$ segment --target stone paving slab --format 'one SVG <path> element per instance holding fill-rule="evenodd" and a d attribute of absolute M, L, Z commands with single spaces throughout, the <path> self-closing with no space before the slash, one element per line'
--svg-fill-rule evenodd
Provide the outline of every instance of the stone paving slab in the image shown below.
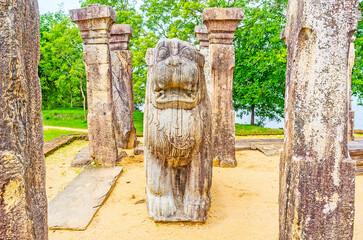
<path fill-rule="evenodd" d="M 73 134 L 69 135 L 62 135 L 50 141 L 44 143 L 44 145 L 43 154 L 46 156 L 50 155 L 52 153 L 56 150 L 76 140 L 81 139 L 87 139 L 87 134 Z"/>
<path fill-rule="evenodd" d="M 85 230 L 92 220 L 94 216 L 111 192 L 123 168 L 120 166 L 110 168 L 87 168 L 76 178 L 61 192 L 53 199 L 50 202 L 48 206 L 48 228 L 54 230 Z"/>

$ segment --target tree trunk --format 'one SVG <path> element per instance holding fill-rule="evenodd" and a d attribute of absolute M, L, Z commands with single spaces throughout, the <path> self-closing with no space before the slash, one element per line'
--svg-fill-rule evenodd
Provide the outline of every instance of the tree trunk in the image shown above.
<path fill-rule="evenodd" d="M 251 106 L 251 122 L 250 123 L 251 125 L 255 125 L 255 106 L 253 103 Z"/>

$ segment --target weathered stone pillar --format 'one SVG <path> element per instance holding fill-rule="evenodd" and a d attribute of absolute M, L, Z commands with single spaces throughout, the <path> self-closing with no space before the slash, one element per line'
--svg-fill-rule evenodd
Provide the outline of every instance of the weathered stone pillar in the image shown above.
<path fill-rule="evenodd" d="M 116 13 L 111 7 L 107 6 L 90 5 L 86 8 L 70 10 L 70 14 L 71 20 L 77 24 L 81 32 L 81 35 L 84 42 L 84 57 L 86 69 L 87 79 L 88 115 L 88 126 L 90 145 L 90 153 L 96 162 L 104 166 L 115 166 L 117 159 L 117 151 L 114 128 L 114 118 L 112 91 L 111 61 L 109 47 L 110 32 L 112 24 L 116 21 Z"/>
<path fill-rule="evenodd" d="M 206 26 L 202 25 L 199 26 L 196 26 L 194 29 L 195 37 L 197 38 L 200 48 L 200 53 L 204 56 L 205 60 L 204 70 L 206 82 L 208 96 L 211 97 L 210 83 L 211 75 L 209 59 L 209 43 L 208 32 Z"/>
<path fill-rule="evenodd" d="M 315 1 L 310 0 L 289 0 L 287 12 L 287 21 L 286 28 L 282 35 L 288 50 L 285 109 L 285 135 L 283 152 L 281 153 L 280 172 L 280 192 L 279 196 L 280 210 L 280 232 L 279 239 L 352 239 L 354 218 L 355 168 L 355 161 L 350 159 L 347 147 L 347 124 L 348 120 L 347 95 L 347 75 L 349 46 L 352 36 L 357 28 L 357 22 L 359 18 L 358 1 L 346 0 Z"/>
<path fill-rule="evenodd" d="M 43 240 L 48 238 L 47 219 L 47 201 L 45 187 L 45 164 L 43 152 L 43 128 L 41 108 L 41 88 L 38 76 L 38 68 L 40 52 L 39 13 L 37 0 L 20 1 L 1 1 L 0 6 L 0 239 L 6 239 Z"/>
<path fill-rule="evenodd" d="M 348 88 L 347 86 L 348 94 L 348 141 L 353 141 L 354 139 L 354 116 L 355 112 L 353 111 L 352 110 L 351 98 L 352 94 L 352 71 L 354 66 L 355 58 L 355 51 L 354 42 L 355 38 L 353 35 L 352 40 L 352 41 L 350 45 L 349 55 L 348 66 L 348 77 L 349 75 L 348 82 Z"/>
<path fill-rule="evenodd" d="M 161 39 L 155 49 L 149 49 L 146 58 L 149 68 L 146 92 L 144 125 L 145 159 L 147 204 L 150 217 L 156 221 L 187 221 L 202 222 L 206 220 L 211 201 L 210 196 L 210 190 L 212 177 L 211 126 L 211 113 L 210 102 L 206 92 L 206 85 L 204 77 L 204 58 L 192 44 L 176 39 Z"/>
<path fill-rule="evenodd" d="M 213 144 L 213 149 L 214 161 L 217 161 L 221 167 L 233 167 L 237 165 L 235 154 L 235 113 L 233 105 L 233 73 L 235 65 L 235 52 L 232 44 L 235 31 L 239 22 L 243 19 L 243 9 L 239 8 L 206 8 L 203 12 L 203 22 L 207 27 L 209 35 L 209 57 L 211 72 L 211 81 L 210 86 L 211 92 L 212 114 Z"/>
<path fill-rule="evenodd" d="M 131 149 L 136 147 L 137 143 L 136 129 L 135 129 L 133 121 L 134 107 L 133 82 L 132 72 L 132 56 L 128 46 L 130 39 L 132 36 L 132 30 L 130 25 L 122 24 L 117 25 L 113 25 L 111 31 L 110 48 L 111 52 L 112 72 L 112 82 L 113 100 L 115 119 L 115 131 L 117 147 L 125 149 Z"/>

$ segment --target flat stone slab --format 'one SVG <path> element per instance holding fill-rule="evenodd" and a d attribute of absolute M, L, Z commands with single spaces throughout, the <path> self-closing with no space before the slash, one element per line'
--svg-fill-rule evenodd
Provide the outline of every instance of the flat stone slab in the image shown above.
<path fill-rule="evenodd" d="M 48 206 L 48 228 L 52 230 L 85 230 L 88 226 L 96 213 L 111 192 L 114 186 L 116 181 L 123 169 L 121 166 L 110 168 L 87 168 L 79 175 L 61 192 L 53 199 L 50 202 Z"/>
<path fill-rule="evenodd" d="M 44 147 L 43 152 L 45 156 L 49 156 L 51 154 L 55 151 L 63 146 L 67 145 L 76 140 L 85 139 L 87 139 L 87 134 L 72 134 L 68 135 L 62 135 L 50 141 L 44 143 Z"/>
<path fill-rule="evenodd" d="M 88 165 L 93 161 L 93 159 L 90 154 L 89 150 L 89 146 L 85 146 L 75 157 L 71 164 L 71 167 L 80 167 Z"/>

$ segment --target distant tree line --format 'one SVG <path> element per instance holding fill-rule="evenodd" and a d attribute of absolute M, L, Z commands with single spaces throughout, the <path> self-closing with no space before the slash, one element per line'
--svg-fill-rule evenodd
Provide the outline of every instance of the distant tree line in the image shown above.
<path fill-rule="evenodd" d="M 205 7 L 244 7 L 245 11 L 244 19 L 235 33 L 236 66 L 234 73 L 234 106 L 239 116 L 251 114 L 251 124 L 263 125 L 266 120 L 278 120 L 283 117 L 284 107 L 286 60 L 286 47 L 280 37 L 280 33 L 285 26 L 285 14 L 288 0 L 169 0 L 143 0 L 140 5 L 140 1 L 118 0 L 83 0 L 82 7 L 92 4 L 111 5 L 117 12 L 118 23 L 129 24 L 133 27 L 133 37 L 130 43 L 130 48 L 133 55 L 133 69 L 135 104 L 140 107 L 144 102 L 147 71 L 147 65 L 145 61 L 146 50 L 155 46 L 160 38 L 177 38 L 197 44 L 194 34 L 194 26 L 202 24 L 202 12 Z M 86 107 L 86 79 L 82 53 L 82 40 L 78 29 L 75 24 L 71 23 L 67 14 L 61 10 L 55 13 L 46 13 L 41 16 L 41 59 L 39 68 L 43 97 L 43 108 L 48 109 L 59 107 Z M 356 62 L 353 72 L 353 94 L 361 98 L 363 94 L 363 61 L 361 57 L 363 53 L 363 24 L 361 21 L 356 36 Z"/>

